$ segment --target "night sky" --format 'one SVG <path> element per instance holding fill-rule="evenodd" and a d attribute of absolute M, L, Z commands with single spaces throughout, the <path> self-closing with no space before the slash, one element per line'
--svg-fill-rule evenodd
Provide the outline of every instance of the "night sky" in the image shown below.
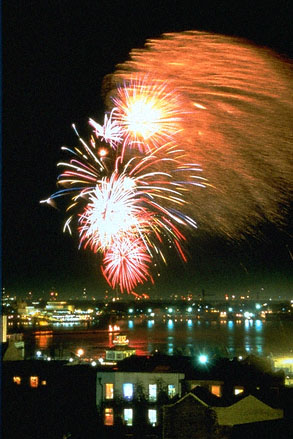
<path fill-rule="evenodd" d="M 11 0 L 3 3 L 2 21 L 3 33 L 2 193 L 2 262 L 3 285 L 8 293 L 19 295 L 32 291 L 35 297 L 46 296 L 52 287 L 63 297 L 76 296 L 86 287 L 90 296 L 102 297 L 107 286 L 100 271 L 96 256 L 89 251 L 78 250 L 78 239 L 62 233 L 65 213 L 38 202 L 56 191 L 57 163 L 63 157 L 60 150 L 62 145 L 76 145 L 78 141 L 71 127 L 75 122 L 85 138 L 90 132 L 87 125 L 89 116 L 102 123 L 105 108 L 101 95 L 102 80 L 105 75 L 114 71 L 117 64 L 126 60 L 131 49 L 142 47 L 147 39 L 158 37 L 164 32 L 177 32 L 187 30 L 202 30 L 247 38 L 253 42 L 269 47 L 292 59 L 293 55 L 292 36 L 292 8 L 290 0 L 269 2 L 206 1 L 88 1 L 76 2 L 69 0 L 35 1 Z M 186 266 L 171 256 L 169 266 L 160 270 L 161 275 L 153 287 L 147 284 L 138 290 L 155 294 L 184 293 L 188 291 L 198 293 L 203 289 L 209 294 L 258 292 L 262 289 L 275 297 L 292 295 L 293 279 L 292 273 L 293 261 L 291 256 L 293 249 L 289 212 L 282 230 L 273 225 L 267 225 L 260 234 L 240 242 L 199 234 L 189 241 L 190 260 Z"/>

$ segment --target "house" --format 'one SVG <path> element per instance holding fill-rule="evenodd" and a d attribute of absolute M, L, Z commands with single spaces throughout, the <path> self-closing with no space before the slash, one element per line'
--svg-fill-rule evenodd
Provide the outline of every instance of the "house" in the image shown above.
<path fill-rule="evenodd" d="M 278 420 L 283 418 L 283 410 L 270 407 L 252 395 L 243 396 L 239 396 L 237 401 L 230 405 L 226 405 L 224 400 L 217 398 L 213 395 L 203 394 L 205 401 L 193 392 L 189 392 L 177 401 L 164 407 L 163 412 L 163 439 L 192 438 L 216 438 L 229 437 L 229 433 L 234 425 L 248 424 Z"/>
<path fill-rule="evenodd" d="M 219 425 L 224 426 L 230 426 L 256 422 L 274 420 L 283 418 L 283 410 L 270 407 L 270 406 L 264 403 L 252 395 L 248 395 L 236 402 L 230 406 L 226 407 L 213 407 L 213 409 L 216 413 Z"/>
<path fill-rule="evenodd" d="M 159 424 L 160 412 L 162 401 L 165 402 L 176 395 L 181 396 L 181 382 L 184 378 L 184 374 L 175 372 L 139 372 L 116 371 L 97 371 L 96 403 L 102 417 L 105 426 L 113 426 L 122 419 L 123 424 L 130 427 L 134 426 L 137 419 L 143 417 L 148 424 L 155 427 Z"/>
<path fill-rule="evenodd" d="M 6 336 L 7 338 L 7 342 L 2 344 L 2 353 L 3 361 L 19 361 L 24 360 L 25 352 L 25 347 L 23 339 L 23 334 L 21 333 L 16 333 L 14 334 L 10 334 Z"/>
<path fill-rule="evenodd" d="M 218 425 L 215 413 L 208 405 L 194 394 L 195 393 L 190 392 L 174 403 L 164 406 L 163 411 L 163 439 L 185 439 L 206 438 L 210 439 L 218 437 L 216 434 Z"/>

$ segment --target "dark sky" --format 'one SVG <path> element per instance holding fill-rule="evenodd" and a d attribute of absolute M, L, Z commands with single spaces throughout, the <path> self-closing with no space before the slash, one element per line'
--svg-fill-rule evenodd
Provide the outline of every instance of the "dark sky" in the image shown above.
<path fill-rule="evenodd" d="M 158 37 L 164 32 L 191 30 L 204 30 L 247 38 L 256 43 L 270 47 L 292 59 L 293 54 L 290 0 L 269 2 L 206 1 L 122 1 L 83 1 L 61 0 L 41 1 L 11 0 L 3 3 L 2 19 L 3 25 L 3 50 L 2 185 L 3 225 L 2 239 L 3 285 L 9 293 L 20 295 L 32 290 L 35 296 L 47 294 L 53 286 L 63 297 L 80 294 L 83 287 L 87 288 L 90 295 L 102 296 L 107 286 L 100 273 L 95 256 L 88 251 L 78 250 L 78 240 L 62 233 L 65 212 L 38 203 L 56 190 L 57 162 L 62 158 L 60 150 L 61 145 L 74 145 L 78 142 L 70 125 L 74 122 L 87 134 L 87 122 L 89 117 L 102 121 L 104 109 L 101 93 L 101 85 L 104 75 L 113 72 L 117 63 L 125 61 L 131 48 L 143 47 L 146 38 Z M 289 226 L 280 232 L 273 226 L 268 226 L 262 239 L 250 238 L 244 242 L 229 242 L 200 235 L 190 243 L 191 260 L 185 267 L 177 260 L 170 259 L 170 267 L 161 269 L 161 276 L 151 290 L 155 293 L 181 292 L 199 292 L 204 288 L 209 294 L 236 293 L 264 289 L 269 294 L 291 296 L 293 283 L 292 271 L 293 263 L 289 250 L 293 251 Z"/>

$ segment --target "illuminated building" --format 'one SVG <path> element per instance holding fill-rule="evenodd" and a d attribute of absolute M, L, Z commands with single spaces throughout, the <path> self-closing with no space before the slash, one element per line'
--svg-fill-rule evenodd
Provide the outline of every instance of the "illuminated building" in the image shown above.
<path fill-rule="evenodd" d="M 159 414 L 162 409 L 159 399 L 159 394 L 163 391 L 167 399 L 172 399 L 175 395 L 181 396 L 181 382 L 184 378 L 184 373 L 168 372 L 129 372 L 115 371 L 103 372 L 101 371 L 97 373 L 97 380 L 96 403 L 99 410 L 105 426 L 113 426 L 118 419 L 122 418 L 125 425 L 130 427 L 134 425 L 136 417 L 136 411 L 138 411 L 137 400 L 138 395 L 144 395 L 146 402 L 144 409 L 148 425 L 156 427 L 159 421 Z"/>
<path fill-rule="evenodd" d="M 191 389 L 195 389 L 197 387 L 204 387 L 208 389 L 211 393 L 212 394 L 218 397 L 221 397 L 223 393 L 224 385 L 224 381 L 215 380 L 209 379 L 191 379 L 193 380 L 188 380 L 189 385 Z"/>
<path fill-rule="evenodd" d="M 272 356 L 272 360 L 274 369 L 276 371 L 283 371 L 285 374 L 285 385 L 292 386 L 293 386 L 293 355 L 289 355 L 285 356 L 284 355 L 282 356 Z"/>

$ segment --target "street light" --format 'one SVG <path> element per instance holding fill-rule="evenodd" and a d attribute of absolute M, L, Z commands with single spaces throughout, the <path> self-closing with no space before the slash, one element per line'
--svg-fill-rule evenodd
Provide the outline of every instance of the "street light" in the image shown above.
<path fill-rule="evenodd" d="M 203 354 L 202 353 L 199 357 L 199 362 L 202 364 L 206 364 L 208 360 L 208 359 L 207 355 Z"/>
<path fill-rule="evenodd" d="M 77 351 L 77 356 L 80 357 L 84 355 L 84 350 L 81 348 L 80 347 Z"/>

